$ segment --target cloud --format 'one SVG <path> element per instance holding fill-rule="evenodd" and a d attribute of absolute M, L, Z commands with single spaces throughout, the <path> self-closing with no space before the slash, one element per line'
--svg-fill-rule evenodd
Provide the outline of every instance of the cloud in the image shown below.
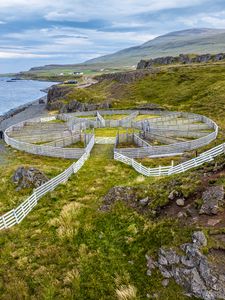
<path fill-rule="evenodd" d="M 9 1 L 0 1 L 0 15 L 3 15 L 7 19 L 14 18 L 12 19 L 17 19 L 25 15 L 31 14 L 35 17 L 38 15 L 43 15 L 46 20 L 55 21 L 84 21 L 100 19 L 104 19 L 109 21 L 121 19 L 121 17 L 128 18 L 133 15 L 148 12 L 155 12 L 167 9 L 191 7 L 206 2 L 206 0 L 191 0 L 193 1 L 185 0 L 131 0 L 112 0 L 112 1 L 104 0 L 99 1 L 93 0 L 89 0 L 87 3 L 82 0 L 59 0 L 55 1 L 33 0 L 13 0 Z"/>
<path fill-rule="evenodd" d="M 75 2 L 68 1 L 61 7 L 48 11 L 45 16 L 46 20 L 57 21 L 86 21 L 92 19 L 99 19 L 103 18 L 109 20 L 121 19 L 121 17 L 128 18 L 133 15 L 138 14 L 149 12 L 154 12 L 167 9 L 178 8 L 183 8 L 193 6 L 205 2 L 205 0 L 195 0 L 191 1 L 187 0 L 179 1 L 181 0 L 148 0 L 150 1 L 142 0 L 137 1 L 133 0 L 114 0 L 109 3 L 108 0 L 97 1 L 93 0 L 88 1 L 88 5 L 82 1 L 79 0 Z"/>
<path fill-rule="evenodd" d="M 48 58 L 49 56 L 50 55 L 43 54 L 27 53 L 22 52 L 18 52 L 0 51 L 0 59 L 9 59 L 26 58 Z"/>
<path fill-rule="evenodd" d="M 225 27 L 225 3 L 221 0 L 181 0 L 110 0 L 103 0 L 99 1 L 93 0 L 86 2 L 82 0 L 59 0 L 55 1 L 45 0 L 16 0 L 0 1 L 0 45 L 0 59 L 10 60 L 12 58 L 22 61 L 26 61 L 25 65 L 36 63 L 75 63 L 81 62 L 94 57 L 111 53 L 129 47 L 141 44 L 159 35 L 189 27 Z"/>
<path fill-rule="evenodd" d="M 205 13 L 200 13 L 193 16 L 190 16 L 182 18 L 178 18 L 178 21 L 188 26 L 194 27 L 199 26 L 203 27 L 202 26 L 202 25 L 215 28 L 224 28 L 225 26 L 225 10 L 223 10 L 219 12 Z"/>

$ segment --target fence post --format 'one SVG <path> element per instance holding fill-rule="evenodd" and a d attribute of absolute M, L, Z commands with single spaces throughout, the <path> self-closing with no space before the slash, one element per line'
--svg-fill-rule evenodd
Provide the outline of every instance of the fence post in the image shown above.
<path fill-rule="evenodd" d="M 15 218 L 17 225 L 19 222 L 19 221 L 16 214 L 15 209 L 13 209 L 13 214 Z"/>
<path fill-rule="evenodd" d="M 33 189 L 33 193 L 35 201 L 35 206 L 37 203 L 37 194 L 35 189 Z"/>
<path fill-rule="evenodd" d="M 7 226 L 4 216 L 2 216 L 2 220 L 4 225 L 4 228 L 7 228 Z"/>

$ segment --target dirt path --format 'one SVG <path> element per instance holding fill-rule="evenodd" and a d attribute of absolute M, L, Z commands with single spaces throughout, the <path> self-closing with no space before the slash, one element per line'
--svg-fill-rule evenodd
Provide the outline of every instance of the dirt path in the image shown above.
<path fill-rule="evenodd" d="M 93 79 L 93 78 L 88 76 L 84 76 L 83 78 L 84 82 L 81 82 L 83 83 L 77 85 L 77 88 L 84 88 L 88 87 L 97 83 L 98 81 Z"/>

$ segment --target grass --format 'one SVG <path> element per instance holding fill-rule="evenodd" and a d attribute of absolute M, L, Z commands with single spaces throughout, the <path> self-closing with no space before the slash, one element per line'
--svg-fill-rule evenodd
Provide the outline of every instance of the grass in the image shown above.
<path fill-rule="evenodd" d="M 7 147 L 7 160 L 4 164 L 0 164 L 1 175 L 0 182 L 0 193 L 1 197 L 0 206 L 0 214 L 4 213 L 13 208 L 14 208 L 29 196 L 32 192 L 31 188 L 21 190 L 17 192 L 15 191 L 16 185 L 12 181 L 12 177 L 17 168 L 21 166 L 31 166 L 39 169 L 45 173 L 49 179 L 50 178 L 54 177 L 60 173 L 71 164 L 71 161 L 69 160 L 47 157 L 33 155 L 18 151 L 14 149 Z"/>
<path fill-rule="evenodd" d="M 77 142 L 72 144 L 65 147 L 66 148 L 85 148 L 85 145 L 83 141 L 79 141 Z"/>
<path fill-rule="evenodd" d="M 133 120 L 136 121 L 142 121 L 140 120 L 155 118 L 160 117 L 160 115 L 152 115 L 148 114 L 150 115 L 139 115 Z"/>
<path fill-rule="evenodd" d="M 64 120 L 56 119 L 55 120 L 51 120 L 45 123 L 59 123 L 63 124 L 66 122 Z"/>
<path fill-rule="evenodd" d="M 41 199 L 35 209 L 18 225 L 0 233 L 1 254 L 0 259 L 0 289 L 1 299 L 51 299 L 102 300 L 147 299 L 147 293 L 151 296 L 158 293 L 158 299 L 169 300 L 177 299 L 182 300 L 192 299 L 183 294 L 183 290 L 172 281 L 166 289 L 161 286 L 162 277 L 157 271 L 150 277 L 146 275 L 146 266 L 145 253 L 155 257 L 160 246 L 177 246 L 190 240 L 194 227 L 181 225 L 177 219 L 157 218 L 157 211 L 168 203 L 168 194 L 175 189 L 180 190 L 186 198 L 194 194 L 201 184 L 201 177 L 204 172 L 213 170 L 214 163 L 207 164 L 195 170 L 164 178 L 148 178 L 139 174 L 129 166 L 113 160 L 113 145 L 95 145 L 90 158 L 79 172 L 71 177 L 67 183 L 62 185 Z M 181 67 L 164 69 L 158 74 L 152 75 L 131 84 L 121 84 L 117 82 L 103 82 L 86 90 L 78 95 L 82 101 L 89 101 L 89 95 L 96 102 L 109 99 L 114 108 L 132 108 L 148 103 L 156 103 L 167 109 L 189 111 L 204 114 L 218 122 L 220 129 L 218 140 L 202 148 L 199 152 L 206 150 L 219 143 L 224 142 L 225 124 L 225 66 L 208 65 L 203 67 Z M 31 165 L 39 168 L 50 177 L 54 176 L 71 164 L 70 160 L 57 159 L 34 156 L 7 148 L 7 153 L 1 165 L 1 212 L 5 211 L 15 206 L 24 197 L 16 192 L 10 178 L 16 168 L 21 165 Z M 151 201 L 147 211 L 141 214 L 122 201 L 116 202 L 108 213 L 98 210 L 103 202 L 102 197 L 115 185 L 132 186 L 137 191 L 139 200 L 148 196 Z M 115 136 L 117 129 L 104 129 L 95 130 L 97 136 Z M 225 184 L 224 177 L 217 178 L 216 184 Z M 224 163 L 224 156 L 220 156 L 215 160 L 219 164 Z M 152 165 L 152 160 L 145 159 L 142 163 Z M 167 163 L 167 158 L 157 160 L 157 163 Z"/>
<path fill-rule="evenodd" d="M 126 129 L 127 128 L 117 127 L 115 128 L 95 128 L 94 132 L 96 137 L 117 137 L 115 136 L 119 133 L 121 134 L 125 133 L 129 133 L 138 132 L 138 130 L 134 130 L 130 128 Z M 88 132 L 92 132 L 92 129 L 90 129 L 86 131 Z"/>
<path fill-rule="evenodd" d="M 171 166 L 173 162 L 174 164 L 175 165 L 181 163 L 182 159 L 182 157 L 180 156 L 176 156 L 172 157 L 168 157 L 156 158 L 151 158 L 135 159 L 143 165 L 147 167 L 154 168 L 154 167 L 165 166 Z"/>
<path fill-rule="evenodd" d="M 121 202 L 116 203 L 109 214 L 97 210 L 102 202 L 102 198 L 110 188 L 116 185 L 126 185 L 143 186 L 142 195 L 150 193 L 152 199 L 165 198 L 165 183 L 168 187 L 168 181 L 161 183 L 160 179 L 145 178 L 141 176 L 128 166 L 113 160 L 112 153 L 113 147 L 108 145 L 95 147 L 90 158 L 82 169 L 68 181 L 66 185 L 61 185 L 53 192 L 45 196 L 31 214 L 19 225 L 5 232 L 0 232 L 0 244 L 4 252 L 0 259 L 1 266 L 0 273 L 2 279 L 0 290 L 2 299 L 16 299 L 19 294 L 22 298 L 45 299 L 133 299 L 145 299 L 147 294 L 160 293 L 161 299 L 173 299 L 178 296 L 180 300 L 188 299 L 177 286 L 172 282 L 166 290 L 161 287 L 161 277 L 157 272 L 152 279 L 146 275 L 145 253 L 155 255 L 160 245 L 177 245 L 188 240 L 192 230 L 191 228 L 181 228 L 177 222 L 166 220 L 153 221 L 138 214 Z M 149 186 L 157 186 L 157 189 L 145 189 Z"/>

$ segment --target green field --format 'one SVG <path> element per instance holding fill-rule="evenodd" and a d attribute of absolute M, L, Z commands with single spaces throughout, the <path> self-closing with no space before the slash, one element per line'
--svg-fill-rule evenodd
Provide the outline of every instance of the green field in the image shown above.
<path fill-rule="evenodd" d="M 183 291 L 172 279 L 165 289 L 161 283 L 163 278 L 158 271 L 154 271 L 151 277 L 147 276 L 146 253 L 155 258 L 160 247 L 178 247 L 185 242 L 190 242 L 192 232 L 197 229 L 205 232 L 209 241 L 208 246 L 204 248 L 204 254 L 210 253 L 212 246 L 224 251 L 224 243 L 215 241 L 212 233 L 225 233 L 225 226 L 210 227 L 198 222 L 189 224 L 178 219 L 177 214 L 166 216 L 165 211 L 171 207 L 167 196 L 172 190 L 179 189 L 189 202 L 198 207 L 202 190 L 209 185 L 225 185 L 224 173 L 215 173 L 215 168 L 224 164 L 225 156 L 221 155 L 215 161 L 193 170 L 169 177 L 148 178 L 141 175 L 132 168 L 113 159 L 113 145 L 95 145 L 89 159 L 77 174 L 72 175 L 68 182 L 59 186 L 40 200 L 37 206 L 20 224 L 0 233 L 1 254 L 0 259 L 0 298 L 4 300 L 25 299 L 40 300 L 45 299 L 64 300 L 137 300 L 148 299 L 156 293 L 159 300 L 182 300 L 195 299 L 184 295 Z M 220 127 L 218 140 L 205 147 L 204 150 L 224 141 L 225 127 L 225 65 L 216 65 L 184 67 L 174 67 L 162 70 L 157 74 L 149 75 L 142 79 L 128 84 L 106 81 L 78 92 L 75 88 L 63 101 L 71 101 L 76 93 L 76 99 L 82 102 L 100 103 L 109 99 L 113 108 L 136 108 L 147 103 L 154 103 L 166 109 L 188 111 L 203 114 L 215 120 Z M 33 166 L 45 172 L 50 178 L 61 172 L 73 162 L 70 160 L 56 159 L 26 154 L 7 147 L 5 154 L 0 162 L 1 178 L 1 199 L 0 208 L 1 214 L 21 203 L 31 192 L 30 190 L 16 192 L 11 178 L 18 165 Z M 104 204 L 104 196 L 115 186 L 132 186 L 137 196 L 132 203 L 123 199 L 111 204 L 109 210 L 101 209 Z M 171 157 L 156 160 L 146 159 L 140 160 L 144 165 L 152 167 L 171 163 Z M 118 129 L 95 129 L 96 136 L 115 136 Z M 150 200 L 148 207 L 143 209 L 138 201 L 148 196 Z M 173 157 L 174 163 L 179 162 L 180 157 Z"/>

